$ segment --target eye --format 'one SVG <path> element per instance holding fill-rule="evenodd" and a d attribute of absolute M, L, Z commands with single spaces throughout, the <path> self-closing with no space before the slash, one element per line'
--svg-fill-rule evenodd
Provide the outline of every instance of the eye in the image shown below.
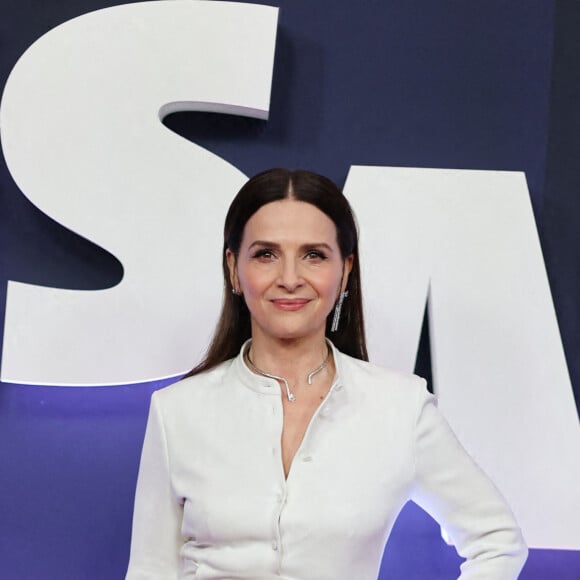
<path fill-rule="evenodd" d="M 266 248 L 261 248 L 263 249 L 258 249 L 252 256 L 252 258 L 257 259 L 263 261 L 269 261 L 275 258 L 275 256 L 274 252 L 270 249 Z"/>
<path fill-rule="evenodd" d="M 326 254 L 320 250 L 316 249 L 312 249 L 308 251 L 307 251 L 305 255 L 305 257 L 311 261 L 319 261 L 326 260 L 327 258 Z"/>

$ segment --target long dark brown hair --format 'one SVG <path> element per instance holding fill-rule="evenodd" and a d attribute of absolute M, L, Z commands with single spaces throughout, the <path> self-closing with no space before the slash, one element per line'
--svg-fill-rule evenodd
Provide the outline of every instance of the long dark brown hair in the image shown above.
<path fill-rule="evenodd" d="M 224 298 L 220 317 L 212 340 L 204 358 L 186 377 L 209 370 L 238 354 L 243 343 L 251 337 L 251 321 L 250 314 L 243 297 L 233 293 L 226 257 L 227 248 L 237 257 L 241 244 L 245 226 L 252 215 L 267 203 L 290 198 L 312 204 L 328 216 L 334 222 L 337 232 L 337 240 L 343 260 L 353 254 L 354 260 L 347 284 L 348 297 L 344 300 L 339 327 L 336 332 L 330 333 L 333 312 L 327 317 L 326 334 L 341 352 L 362 360 L 368 360 L 364 327 L 358 247 L 358 231 L 352 210 L 347 200 L 338 187 L 328 178 L 309 171 L 302 170 L 292 171 L 278 168 L 262 172 L 251 178 L 238 193 L 231 204 L 226 217 L 224 229 L 223 264 Z"/>

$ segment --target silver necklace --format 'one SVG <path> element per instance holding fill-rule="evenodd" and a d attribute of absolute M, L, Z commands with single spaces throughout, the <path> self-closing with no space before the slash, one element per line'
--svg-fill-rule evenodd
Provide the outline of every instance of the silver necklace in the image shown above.
<path fill-rule="evenodd" d="M 284 377 L 265 372 L 257 367 L 256 366 L 251 359 L 249 353 L 251 345 L 251 341 L 250 341 L 244 352 L 244 356 L 251 369 L 256 373 L 265 377 L 274 379 L 283 382 L 285 386 L 287 397 L 290 402 L 294 402 L 296 399 L 290 388 L 288 380 Z M 328 351 L 326 359 L 322 363 L 322 364 L 307 375 L 307 384 L 312 386 L 312 378 L 326 367 L 330 359 L 332 351 L 328 339 L 326 339 L 327 347 Z"/>

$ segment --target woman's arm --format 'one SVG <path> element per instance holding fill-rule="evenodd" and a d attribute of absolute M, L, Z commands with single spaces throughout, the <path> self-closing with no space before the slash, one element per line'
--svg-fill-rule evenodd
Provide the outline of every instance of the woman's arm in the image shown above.
<path fill-rule="evenodd" d="M 135 499 L 130 560 L 126 580 L 176 580 L 179 572 L 179 551 L 183 541 L 180 533 L 183 510 L 181 499 L 175 496 L 171 481 L 171 471 L 162 415 L 154 392 L 152 399 L 142 453 Z"/>
<path fill-rule="evenodd" d="M 458 552 L 466 560 L 461 566 L 460 580 L 513 580 L 517 578 L 527 556 L 527 548 L 513 515 L 501 494 L 463 448 L 437 408 L 435 399 L 423 387 L 419 395 L 419 413 L 416 428 L 415 457 L 416 472 L 415 487 L 412 499 L 435 518 L 447 532 Z"/>

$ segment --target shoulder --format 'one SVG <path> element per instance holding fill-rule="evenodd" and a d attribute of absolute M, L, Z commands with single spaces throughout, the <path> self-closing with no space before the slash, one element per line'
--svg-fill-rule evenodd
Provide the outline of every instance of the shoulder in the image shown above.
<path fill-rule="evenodd" d="M 399 425 L 408 422 L 410 426 L 415 424 L 426 400 L 434 400 L 433 396 L 428 392 L 425 380 L 417 375 L 383 367 L 339 353 L 338 358 L 339 380 L 345 385 L 350 405 L 363 411 L 367 417 L 377 415 L 380 421 L 391 421 Z"/>
<path fill-rule="evenodd" d="M 171 406 L 178 406 L 187 405 L 193 402 L 202 400 L 209 395 L 215 394 L 213 393 L 229 384 L 228 377 L 234 359 L 230 359 L 210 370 L 181 380 L 157 391 L 152 395 L 156 403 L 164 407 Z"/>
<path fill-rule="evenodd" d="M 379 388 L 384 390 L 416 395 L 418 391 L 426 391 L 426 381 L 417 375 L 379 366 L 369 362 L 360 360 L 338 352 L 340 371 L 345 381 L 356 383 L 362 388 Z"/>

